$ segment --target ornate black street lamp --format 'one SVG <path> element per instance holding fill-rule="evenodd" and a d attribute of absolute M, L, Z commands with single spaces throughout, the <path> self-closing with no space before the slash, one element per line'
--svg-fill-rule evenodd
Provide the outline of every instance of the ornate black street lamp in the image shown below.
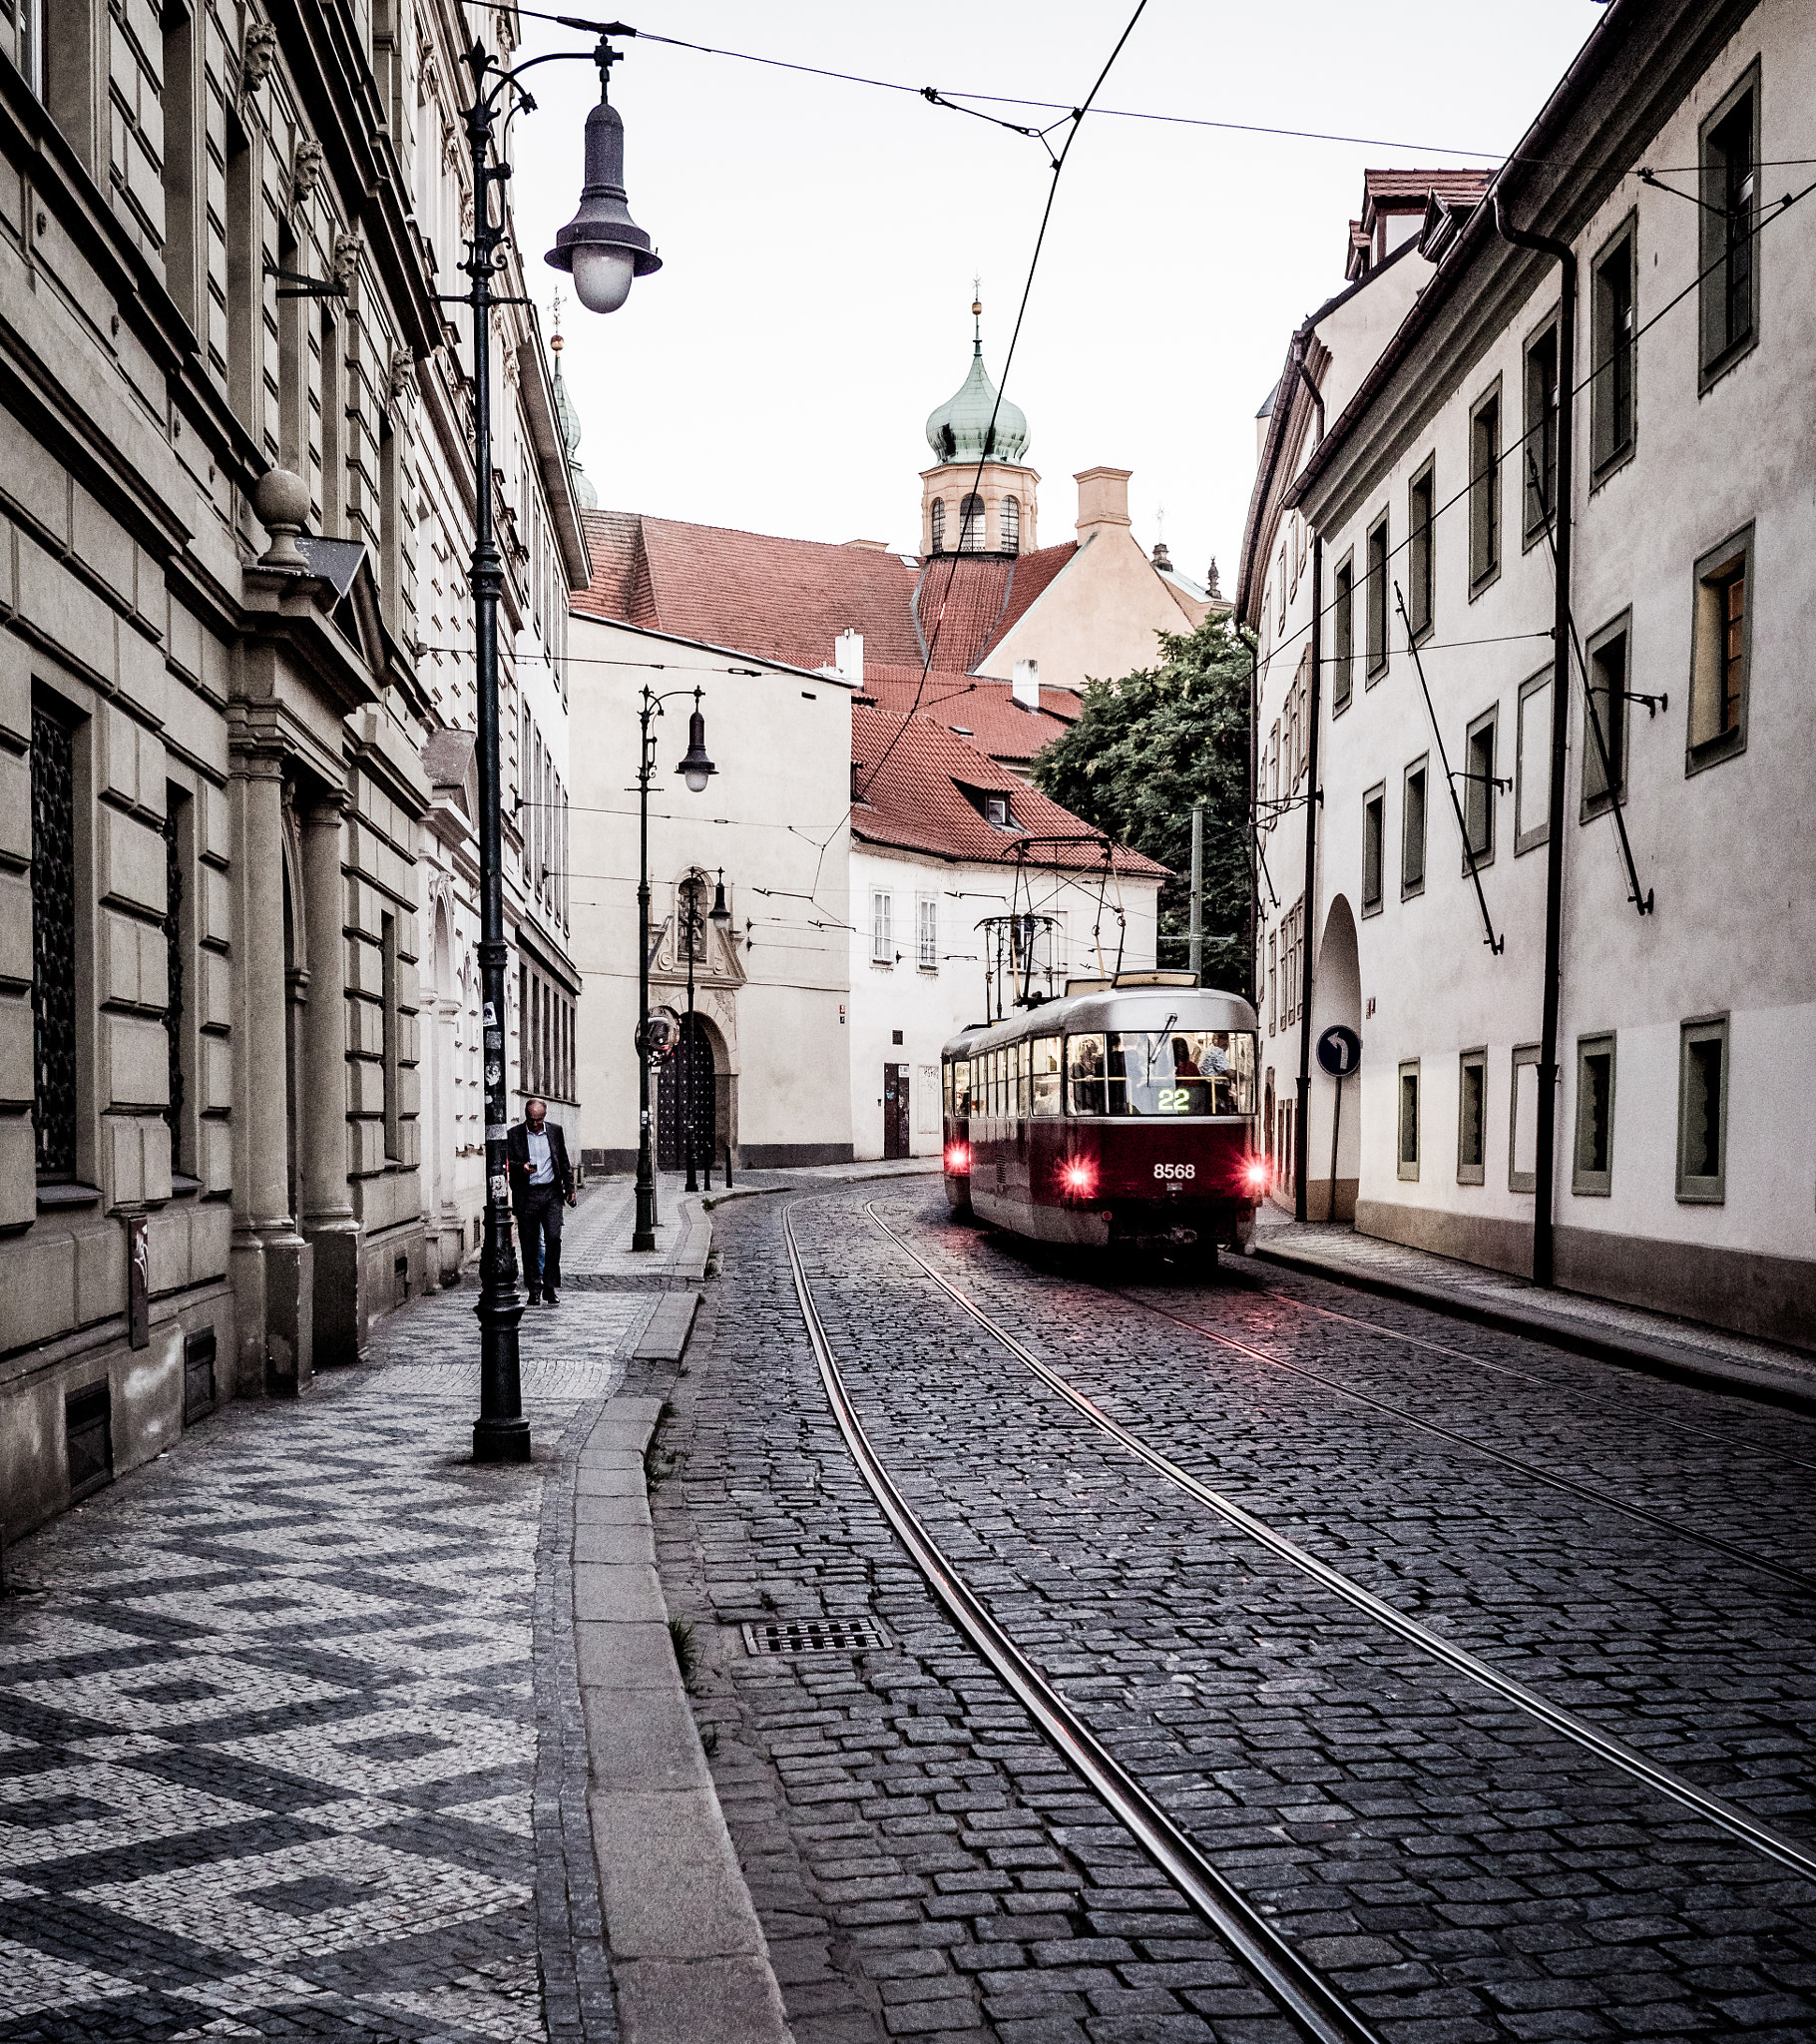
<path fill-rule="evenodd" d="M 642 690 L 640 767 L 639 1020 L 635 1039 L 639 1057 L 640 1113 L 633 1252 L 655 1252 L 657 1218 L 650 1093 L 650 969 L 652 955 L 648 828 L 650 783 L 655 769 L 654 721 L 663 715 L 663 703 L 690 692 L 680 690 L 658 696 L 646 684 Z M 705 751 L 703 714 L 699 708 L 703 692 L 694 688 L 688 750 L 677 767 L 690 792 L 701 792 L 716 769 Z M 691 1012 L 692 947 L 688 938 L 689 1016 Z M 687 1050 L 684 1040 L 678 1053 L 684 1059 Z"/>
<path fill-rule="evenodd" d="M 496 541 L 492 488 L 490 311 L 495 303 L 530 301 L 494 295 L 493 280 L 504 262 L 505 226 L 492 218 L 492 191 L 512 175 L 509 163 L 490 160 L 497 121 L 536 104 L 520 82 L 529 69 L 553 61 L 593 61 L 600 70 L 602 99 L 587 120 L 585 181 L 578 216 L 560 235 L 548 262 L 573 273 L 576 293 L 589 308 L 606 313 L 623 304 L 633 278 L 661 267 L 647 235 L 635 227 L 624 202 L 622 121 L 606 102 L 610 68 L 618 59 L 607 38 L 636 32 L 621 25 L 570 20 L 564 24 L 600 36 L 595 50 L 550 52 L 507 71 L 476 37 L 465 57 L 475 96 L 463 115 L 472 159 L 474 227 L 463 268 L 472 283 L 456 300 L 472 306 L 476 522 L 471 571 L 475 624 L 481 932 L 478 953 L 482 990 L 486 1187 L 478 1315 L 481 1331 L 481 1404 L 473 1432 L 476 1462 L 528 1462 L 531 1431 L 522 1413 L 518 1333 L 523 1308 L 511 1223 L 506 1157 L 507 1095 L 505 1072 L 506 965 L 502 894 L 501 769 L 497 619 L 504 570 Z"/>
<path fill-rule="evenodd" d="M 685 1176 L 684 1192 L 698 1192 L 693 1121 L 693 1049 L 696 1031 L 694 1004 L 694 966 L 698 937 L 704 922 L 698 903 L 700 881 L 697 873 L 690 871 L 681 890 L 684 899 L 683 928 L 686 953 L 686 1007 L 681 1046 L 678 1097 Z"/>

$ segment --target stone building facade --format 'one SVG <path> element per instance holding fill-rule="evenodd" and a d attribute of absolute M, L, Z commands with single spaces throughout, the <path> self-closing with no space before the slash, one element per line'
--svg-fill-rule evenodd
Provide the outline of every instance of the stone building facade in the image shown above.
<path fill-rule="evenodd" d="M 165 1446 L 221 1398 L 303 1391 L 315 1367 L 356 1360 L 373 1317 L 459 1270 L 480 1204 L 472 778 L 473 675 L 464 566 L 473 518 L 465 339 L 444 314 L 471 210 L 454 111 L 464 30 L 454 7 L 184 5 L 18 0 L 0 36 L 0 1506 L 11 1537 Z M 551 1089 L 580 983 L 566 961 L 560 826 L 566 766 L 565 597 L 587 574 L 548 370 L 518 307 L 498 317 L 498 488 L 509 573 L 503 637 L 513 931 L 537 974 L 533 1074 Z"/>

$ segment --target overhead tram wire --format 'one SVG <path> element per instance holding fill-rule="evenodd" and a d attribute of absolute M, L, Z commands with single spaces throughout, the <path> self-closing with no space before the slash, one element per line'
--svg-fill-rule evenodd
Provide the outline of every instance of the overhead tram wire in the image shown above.
<path fill-rule="evenodd" d="M 1062 121 L 1075 111 L 1063 103 L 1029 97 L 922 86 L 718 46 L 706 45 L 615 24 L 616 32 L 649 42 L 827 80 L 921 99 L 934 106 L 963 113 L 977 112 L 962 101 L 1054 112 Z M 1138 109 L 1096 108 L 1101 117 L 1217 132 L 1354 147 L 1403 151 L 1419 155 L 1473 157 L 1487 162 L 1584 168 L 1580 160 L 1530 156 L 1470 146 L 1444 145 L 1232 121 Z M 508 7 L 515 16 L 595 31 L 600 23 L 529 8 Z M 1816 165 L 1816 157 L 1762 160 L 1755 168 L 1798 168 Z M 1658 165 L 1644 168 L 1655 174 L 1680 175 L 1698 172 L 1698 165 Z M 995 122 L 1011 132 L 1038 137 L 1049 131 L 1003 121 Z"/>
<path fill-rule="evenodd" d="M 975 496 L 994 445 L 996 423 L 1014 359 L 1064 169 L 1095 99 L 1144 11 L 1148 0 L 1136 0 L 1135 8 L 1084 102 L 1071 112 L 1072 129 L 1056 158 L 1042 135 L 1040 140 L 1052 163 L 1052 176 L 1012 334 L 969 496 Z M 917 714 L 927 686 L 961 554 L 956 551 L 950 558 L 944 594 L 927 647 L 915 700 L 854 796 L 853 802 L 867 795 L 882 767 Z M 961 550 L 966 530 L 962 500 L 959 538 Z"/>

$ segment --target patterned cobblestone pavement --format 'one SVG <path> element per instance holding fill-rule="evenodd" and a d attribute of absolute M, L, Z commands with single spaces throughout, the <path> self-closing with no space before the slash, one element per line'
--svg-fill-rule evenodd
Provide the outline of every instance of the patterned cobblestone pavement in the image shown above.
<path fill-rule="evenodd" d="M 1308 1279 L 1243 1275 L 1140 1290 L 1164 1309 L 1334 1380 L 1321 1386 L 1216 1345 L 1078 1275 L 942 1221 L 940 1195 L 858 1188 L 798 1206 L 795 1224 L 840 1365 L 877 1449 L 957 1568 L 1114 1752 L 1393 2044 L 1709 2035 L 1803 2040 L 1816 2031 L 1816 1887 L 1411 1648 L 1145 1472 L 996 1345 L 862 1217 L 866 1197 L 991 1311 L 1130 1427 L 1371 1591 L 1810 1847 L 1816 1607 L 1799 1586 L 1616 1510 L 1620 1500 L 1808 1572 L 1816 1425 L 1654 1382 Z M 701 1720 L 717 1733 L 715 1773 L 801 2044 L 922 2036 L 1064 2044 L 1282 2035 L 1278 2019 L 959 1640 L 891 1538 L 830 1422 L 779 1245 L 779 1200 L 717 1213 L 722 1272 L 662 1441 L 677 1463 L 657 1513 L 670 1604 L 699 1620 Z M 749 1656 L 738 1627 L 840 1613 L 880 1620 L 890 1644 L 863 1655 Z M 1598 1506 L 1342 1395 L 1348 1385 L 1607 1493 Z"/>
<path fill-rule="evenodd" d="M 596 1294 L 524 1320 L 522 1380 L 537 1453 L 528 1469 L 477 1469 L 468 1458 L 478 1387 L 471 1290 L 422 1299 L 379 1325 L 367 1364 L 319 1376 L 298 1404 L 232 1403 L 189 1433 L 177 1449 L 17 1547 L 0 1616 L 0 2039 L 123 2043 L 236 2036 L 494 2044 L 611 2033 L 609 1987 L 575 1942 L 598 1930 L 589 1853 L 566 1876 L 564 1837 L 585 1836 L 584 1754 L 558 1678 L 565 1631 L 550 1572 L 558 1557 L 538 1528 L 650 1302 Z"/>

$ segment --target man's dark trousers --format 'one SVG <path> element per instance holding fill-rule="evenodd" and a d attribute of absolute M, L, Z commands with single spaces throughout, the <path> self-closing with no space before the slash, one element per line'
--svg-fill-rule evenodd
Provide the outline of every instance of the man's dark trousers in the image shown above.
<path fill-rule="evenodd" d="M 559 1185 L 554 1184 L 528 1187 L 520 1191 L 515 1209 L 526 1284 L 532 1296 L 542 1291 L 558 1292 L 561 1282 L 560 1259 L 564 1203 Z"/>

